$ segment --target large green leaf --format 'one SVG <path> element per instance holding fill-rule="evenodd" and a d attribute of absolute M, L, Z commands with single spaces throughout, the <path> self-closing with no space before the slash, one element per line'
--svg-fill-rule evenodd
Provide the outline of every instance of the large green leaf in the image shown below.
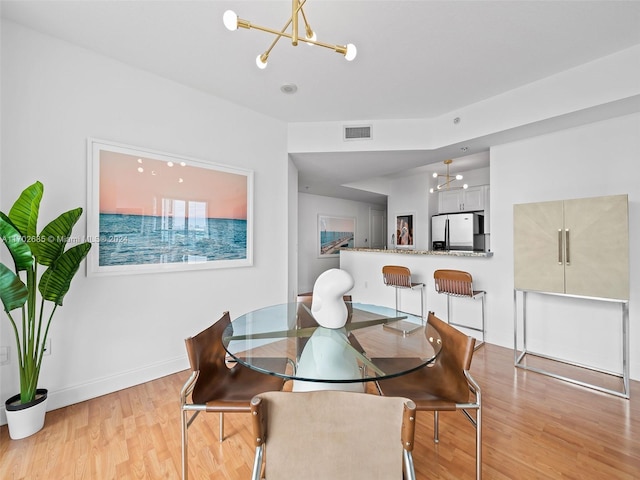
<path fill-rule="evenodd" d="M 42 296 L 46 300 L 54 302 L 61 307 L 65 295 L 69 289 L 71 281 L 78 270 L 81 263 L 88 253 L 91 247 L 90 243 L 86 242 L 75 246 L 64 252 L 53 265 L 44 272 L 39 283 L 39 289 Z"/>
<path fill-rule="evenodd" d="M 37 262 L 41 265 L 49 266 L 53 265 L 63 252 L 71 235 L 74 226 L 82 214 L 82 208 L 76 208 L 62 214 L 52 221 L 44 228 L 40 234 L 36 258 Z"/>
<path fill-rule="evenodd" d="M 42 198 L 44 188 L 41 182 L 37 181 L 25 189 L 21 194 L 12 207 L 9 213 L 9 218 L 21 234 L 26 237 L 28 243 L 37 237 L 37 223 L 39 212 L 40 202 Z"/>
<path fill-rule="evenodd" d="M 24 305 L 28 297 L 28 292 L 27 288 L 17 275 L 3 264 L 0 264 L 0 297 L 6 311 L 9 312 Z"/>
<path fill-rule="evenodd" d="M 13 258 L 16 272 L 24 270 L 31 267 L 33 263 L 33 259 L 32 252 L 20 233 L 16 228 L 8 217 L 4 213 L 0 212 L 0 236 L 8 249 Z"/>

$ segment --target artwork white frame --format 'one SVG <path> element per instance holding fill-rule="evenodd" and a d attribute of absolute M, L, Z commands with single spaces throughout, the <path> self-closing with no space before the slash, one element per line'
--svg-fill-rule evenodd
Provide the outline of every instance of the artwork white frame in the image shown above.
<path fill-rule="evenodd" d="M 253 260 L 253 171 L 144 148 L 88 138 L 87 238 L 94 244 L 87 258 L 87 275 L 135 274 L 252 266 Z"/>

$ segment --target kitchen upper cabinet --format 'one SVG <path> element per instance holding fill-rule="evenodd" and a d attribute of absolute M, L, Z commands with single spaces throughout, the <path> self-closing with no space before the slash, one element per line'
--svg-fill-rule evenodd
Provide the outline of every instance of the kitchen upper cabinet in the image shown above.
<path fill-rule="evenodd" d="M 581 296 L 629 300 L 628 195 L 612 196 L 514 205 L 514 284 L 516 289 L 577 295 Z"/>
<path fill-rule="evenodd" d="M 488 190 L 488 186 L 477 186 L 459 190 L 444 190 L 439 192 L 438 197 L 438 213 L 444 213 L 467 212 L 485 210 L 487 204 Z"/>

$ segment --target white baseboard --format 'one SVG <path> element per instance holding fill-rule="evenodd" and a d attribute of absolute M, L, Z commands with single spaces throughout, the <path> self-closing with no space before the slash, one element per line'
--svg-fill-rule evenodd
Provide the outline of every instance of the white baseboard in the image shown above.
<path fill-rule="evenodd" d="M 47 411 L 54 410 L 137 385 L 190 368 L 185 354 L 165 361 L 101 378 L 82 384 L 48 392 Z M 0 407 L 0 425 L 6 425 L 7 421 L 4 403 Z M 176 400 L 180 393 L 176 392 Z"/>

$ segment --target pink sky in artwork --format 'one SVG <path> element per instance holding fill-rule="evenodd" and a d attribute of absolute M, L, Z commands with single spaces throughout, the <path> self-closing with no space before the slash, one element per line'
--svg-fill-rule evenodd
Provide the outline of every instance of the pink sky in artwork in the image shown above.
<path fill-rule="evenodd" d="M 103 150 L 100 153 L 100 213 L 114 213 L 157 216 L 162 215 L 162 204 L 164 199 L 207 203 L 208 218 L 247 219 L 247 176 L 187 164 L 183 166 L 180 159 L 174 159 L 171 167 L 167 161 Z"/>

